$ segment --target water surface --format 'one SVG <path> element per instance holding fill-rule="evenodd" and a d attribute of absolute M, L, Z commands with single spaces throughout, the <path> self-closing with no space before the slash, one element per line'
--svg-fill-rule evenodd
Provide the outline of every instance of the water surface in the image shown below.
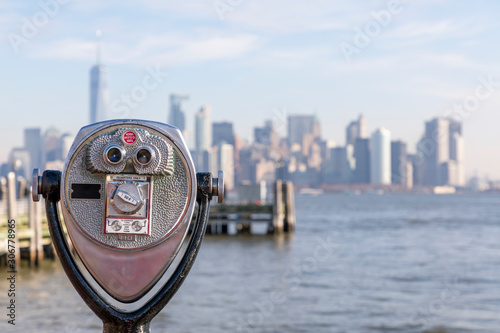
<path fill-rule="evenodd" d="M 395 332 L 477 333 L 498 332 L 500 307 L 500 195 L 464 195 L 442 196 L 408 194 L 402 195 L 354 195 L 326 194 L 318 197 L 296 196 L 297 229 L 295 234 L 287 236 L 257 236 L 251 237 L 207 236 L 197 260 L 188 278 L 169 304 L 152 322 L 152 332 Z M 2 320 L 0 331 L 39 332 L 100 332 L 102 325 L 73 289 L 58 262 L 45 261 L 39 269 L 24 269 L 18 278 L 18 310 L 15 329 Z M 0 292 L 6 294 L 8 281 L 0 281 Z"/>

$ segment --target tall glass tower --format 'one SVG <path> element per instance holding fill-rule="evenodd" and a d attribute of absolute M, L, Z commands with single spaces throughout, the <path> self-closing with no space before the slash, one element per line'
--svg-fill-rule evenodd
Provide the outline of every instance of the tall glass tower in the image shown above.
<path fill-rule="evenodd" d="M 188 95 L 174 94 L 170 94 L 170 112 L 169 116 L 168 123 L 178 128 L 183 132 L 186 129 L 184 112 L 182 108 L 182 101 L 186 100 L 190 97 Z"/>
<path fill-rule="evenodd" d="M 100 63 L 100 39 L 101 31 L 96 32 L 97 37 L 96 64 L 91 68 L 90 73 L 90 124 L 108 119 L 107 110 L 109 100 L 109 96 L 107 84 L 107 75 L 105 66 Z"/>
<path fill-rule="evenodd" d="M 370 178 L 372 184 L 391 185 L 391 135 L 390 131 L 384 128 L 378 128 L 373 134 L 371 140 L 370 170 L 371 170 Z"/>
<path fill-rule="evenodd" d="M 208 151 L 212 146 L 212 133 L 211 112 L 211 108 L 205 105 L 198 111 L 195 117 L 195 148 L 197 152 Z"/>

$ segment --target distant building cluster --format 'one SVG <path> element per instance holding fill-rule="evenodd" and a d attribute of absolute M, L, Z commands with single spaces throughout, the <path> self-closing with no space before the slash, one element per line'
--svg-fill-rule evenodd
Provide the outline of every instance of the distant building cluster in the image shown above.
<path fill-rule="evenodd" d="M 0 176 L 4 176 L 11 171 L 15 171 L 17 176 L 29 181 L 31 180 L 33 168 L 62 170 L 65 159 L 74 140 L 74 135 L 67 133 L 62 133 L 58 130 L 54 128 L 49 128 L 44 132 L 39 128 L 28 128 L 24 130 L 24 146 L 13 148 L 9 155 L 8 162 L 4 163 L 0 165 Z"/>
<path fill-rule="evenodd" d="M 272 120 L 265 121 L 263 126 L 255 127 L 253 141 L 249 143 L 243 143 L 233 131 L 233 124 L 228 122 L 211 122 L 211 108 L 203 105 L 195 116 L 195 144 L 192 151 L 193 159 L 198 170 L 206 170 L 214 172 L 219 169 L 224 170 L 228 190 L 234 189 L 237 184 L 259 184 L 264 181 L 270 183 L 277 179 L 291 180 L 297 187 L 317 187 L 332 185 L 353 185 L 360 184 L 383 185 L 393 185 L 403 188 L 410 189 L 415 186 L 442 186 L 465 187 L 465 181 L 462 124 L 449 119 L 435 118 L 425 123 L 425 133 L 417 145 L 415 154 L 409 154 L 406 142 L 391 139 L 391 132 L 384 128 L 377 129 L 368 138 L 366 127 L 366 119 L 362 116 L 348 124 L 345 135 L 345 145 L 340 146 L 322 138 L 319 118 L 313 115 L 288 115 L 286 137 L 279 136 Z M 172 103 L 170 112 L 182 112 L 177 104 Z M 177 115 L 169 118 L 185 119 Z"/>
<path fill-rule="evenodd" d="M 410 154 L 406 143 L 399 140 L 391 140 L 391 132 L 383 127 L 374 131 L 369 139 L 366 134 L 366 120 L 361 116 L 356 120 L 350 123 L 346 129 L 346 146 L 330 148 L 329 153 L 323 156 L 322 183 L 327 184 L 357 184 L 396 185 L 407 188 L 415 186 L 446 186 L 461 187 L 465 186 L 464 158 L 464 146 L 462 132 L 462 124 L 451 119 L 435 118 L 425 123 L 425 133 L 417 145 L 415 154 Z"/>
<path fill-rule="evenodd" d="M 345 135 L 345 145 L 341 146 L 322 138 L 320 120 L 314 115 L 288 115 L 286 137 L 280 137 L 272 120 L 266 120 L 263 125 L 254 128 L 252 142 L 244 142 L 235 134 L 232 122 L 211 122 L 212 110 L 205 104 L 195 114 L 193 139 L 190 145 L 193 160 L 197 170 L 215 173 L 219 170 L 225 171 L 226 191 L 236 190 L 241 184 L 250 185 L 272 184 L 276 179 L 291 180 L 298 188 L 343 185 L 392 185 L 408 190 L 416 186 L 446 186 L 465 187 L 464 158 L 464 143 L 461 123 L 450 119 L 438 118 L 425 122 L 425 131 L 417 145 L 415 154 L 409 154 L 406 142 L 391 139 L 391 132 L 384 128 L 377 129 L 367 138 L 366 119 L 362 116 L 348 124 Z M 29 180 L 33 168 L 50 169 L 62 169 L 64 160 L 74 139 L 73 135 L 50 128 L 43 133 L 40 128 L 29 128 L 24 130 L 24 146 L 12 149 L 8 162 L 0 166 L 0 177 L 15 169 L 17 175 Z M 189 97 L 182 95 L 171 95 L 169 119 L 171 124 L 182 130 L 188 139 L 192 136 L 185 126 L 185 113 L 181 102 Z"/>

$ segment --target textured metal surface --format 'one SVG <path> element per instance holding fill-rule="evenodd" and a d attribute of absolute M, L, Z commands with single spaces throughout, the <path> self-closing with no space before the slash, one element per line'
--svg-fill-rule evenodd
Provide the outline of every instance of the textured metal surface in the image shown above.
<path fill-rule="evenodd" d="M 102 200 L 78 200 L 70 199 L 71 183 L 86 183 L 101 184 L 102 191 L 106 189 L 105 182 L 106 174 L 87 171 L 88 156 L 86 151 L 93 151 L 92 155 L 99 156 L 102 160 L 102 152 L 97 148 L 88 148 L 90 141 L 93 147 L 100 147 L 104 149 L 108 145 L 101 141 L 107 138 L 113 140 L 120 139 L 122 133 L 130 128 L 111 128 L 106 132 L 115 134 L 103 135 L 99 132 L 99 136 L 90 138 L 76 149 L 73 153 L 73 157 L 65 167 L 65 192 L 63 196 L 64 203 L 69 209 L 69 214 L 65 214 L 65 218 L 71 218 L 66 223 L 71 224 L 72 222 L 78 225 L 84 233 L 94 240 L 111 247 L 126 249 L 139 248 L 150 246 L 164 239 L 175 227 L 186 213 L 191 190 L 190 183 L 189 170 L 180 153 L 174 148 L 172 144 L 168 143 L 172 164 L 169 168 L 176 171 L 170 175 L 153 175 L 153 192 L 151 215 L 151 229 L 150 236 L 137 235 L 135 242 L 119 239 L 118 235 L 104 234 L 105 198 L 104 191 L 101 195 Z M 160 133 L 155 133 L 136 126 L 132 128 L 138 133 L 137 146 L 145 145 L 146 141 L 151 143 L 157 141 L 165 148 L 167 144 L 167 139 L 159 139 Z M 127 150 L 132 152 L 136 147 Z"/>
<path fill-rule="evenodd" d="M 97 137 L 88 145 L 86 161 L 87 167 L 91 172 L 98 173 L 119 173 L 123 171 L 128 159 L 132 160 L 139 147 L 146 147 L 150 149 L 155 157 L 150 164 L 146 165 L 134 164 L 136 173 L 141 174 L 162 175 L 160 174 L 171 175 L 174 171 L 174 162 L 173 149 L 172 145 L 162 138 L 144 129 L 125 127 L 101 135 Z M 126 154 L 121 163 L 113 165 L 105 163 L 103 156 L 107 147 L 114 144 L 123 147 Z M 121 136 L 128 131 L 134 131 L 137 135 L 136 140 L 130 144 L 123 141 Z"/>

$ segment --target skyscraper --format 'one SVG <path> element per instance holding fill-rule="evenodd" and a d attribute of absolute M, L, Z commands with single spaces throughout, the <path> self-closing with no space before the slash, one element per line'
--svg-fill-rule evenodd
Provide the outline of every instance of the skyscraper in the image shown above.
<path fill-rule="evenodd" d="M 462 133 L 462 124 L 459 122 L 450 119 L 449 138 L 450 142 L 449 147 L 450 162 L 455 165 L 455 172 L 450 175 L 448 183 L 454 186 L 465 186 L 464 154 L 464 141 Z"/>
<path fill-rule="evenodd" d="M 366 121 L 365 119 L 361 114 L 358 119 L 358 120 L 353 121 L 347 126 L 346 131 L 346 146 L 349 145 L 354 145 L 355 142 L 357 138 L 366 138 Z"/>
<path fill-rule="evenodd" d="M 362 115 L 360 115 L 358 119 L 358 137 L 361 138 L 365 138 L 367 137 L 366 130 L 366 118 Z"/>
<path fill-rule="evenodd" d="M 30 159 L 30 164 L 31 165 L 27 166 L 31 172 L 34 168 L 44 169 L 43 153 L 42 149 L 43 149 L 42 143 L 43 143 L 41 135 L 41 128 L 29 128 L 24 130 L 24 148 L 28 151 Z"/>
<path fill-rule="evenodd" d="M 315 126 L 315 115 L 290 115 L 288 118 L 288 142 L 290 147 L 295 143 L 302 145 L 303 143 L 303 139 L 306 134 L 310 134 L 313 135 L 315 131 L 319 130 Z"/>
<path fill-rule="evenodd" d="M 326 163 L 324 173 L 324 181 L 329 184 L 346 184 L 350 183 L 352 170 L 349 161 L 349 154 L 350 154 L 349 150 L 352 150 L 352 145 L 345 147 L 338 147 L 330 148 L 330 154 L 331 158 Z"/>
<path fill-rule="evenodd" d="M 234 153 L 234 146 L 230 144 L 225 143 L 221 143 L 218 147 L 219 158 L 218 160 L 219 170 L 222 170 L 224 173 L 224 181 L 225 189 L 229 191 L 234 189 L 235 181 Z"/>
<path fill-rule="evenodd" d="M 168 123 L 173 126 L 177 127 L 182 133 L 186 129 L 185 122 L 185 117 L 184 112 L 182 108 L 182 104 L 181 104 L 183 100 L 187 100 L 189 97 L 188 95 L 172 94 L 170 96 L 170 110 Z"/>
<path fill-rule="evenodd" d="M 210 166 L 209 165 L 212 143 L 212 133 L 211 112 L 211 108 L 208 106 L 202 106 L 200 110 L 196 113 L 195 118 L 195 154 L 193 157 L 196 167 L 200 170 L 208 170 Z"/>
<path fill-rule="evenodd" d="M 262 127 L 254 127 L 254 143 L 261 144 L 267 146 L 271 148 L 277 148 L 279 144 L 279 137 L 274 125 L 272 121 L 268 120 L 269 121 L 265 121 L 265 125 Z"/>
<path fill-rule="evenodd" d="M 43 140 L 44 144 L 44 162 L 50 162 L 55 161 L 61 159 L 60 154 L 61 156 L 60 149 L 60 142 L 61 134 L 58 129 L 54 127 L 50 127 L 45 131 Z"/>
<path fill-rule="evenodd" d="M 372 134 L 371 143 L 371 153 L 370 157 L 371 169 L 371 183 L 387 185 L 391 184 L 391 132 L 384 128 L 379 128 Z"/>
<path fill-rule="evenodd" d="M 212 146 L 218 146 L 223 143 L 231 144 L 234 148 L 235 143 L 233 127 L 233 124 L 229 122 L 216 122 L 218 123 L 213 123 L 212 128 Z"/>
<path fill-rule="evenodd" d="M 391 184 L 406 185 L 408 182 L 408 177 L 414 177 L 407 174 L 408 168 L 408 162 L 407 145 L 402 141 L 391 141 Z"/>
<path fill-rule="evenodd" d="M 355 168 L 353 174 L 353 183 L 358 184 L 370 184 L 370 139 L 364 138 L 357 138 L 354 144 L 354 150 Z"/>
<path fill-rule="evenodd" d="M 408 157 L 412 165 L 413 173 L 413 186 L 425 186 L 425 155 L 424 150 L 425 144 L 424 139 L 426 138 L 421 138 L 417 144 L 416 150 L 416 154 L 409 154 Z"/>
<path fill-rule="evenodd" d="M 447 180 L 443 174 L 443 168 L 442 164 L 449 161 L 450 153 L 449 155 L 450 141 L 449 135 L 450 127 L 450 122 L 448 119 L 438 118 L 425 122 L 425 135 L 423 139 L 420 143 L 420 148 L 423 152 L 425 168 L 424 169 L 424 184 L 430 186 L 446 185 Z"/>
<path fill-rule="evenodd" d="M 212 133 L 211 112 L 211 108 L 205 105 L 196 113 L 195 118 L 195 147 L 196 151 L 200 152 L 209 150 L 212 146 Z"/>
<path fill-rule="evenodd" d="M 96 64 L 91 68 L 90 73 L 90 124 L 108 119 L 107 111 L 109 100 L 109 95 L 107 85 L 107 75 L 105 66 L 100 63 L 100 43 L 99 39 L 101 34 L 99 30 L 96 33 L 98 37 L 96 55 Z"/>

